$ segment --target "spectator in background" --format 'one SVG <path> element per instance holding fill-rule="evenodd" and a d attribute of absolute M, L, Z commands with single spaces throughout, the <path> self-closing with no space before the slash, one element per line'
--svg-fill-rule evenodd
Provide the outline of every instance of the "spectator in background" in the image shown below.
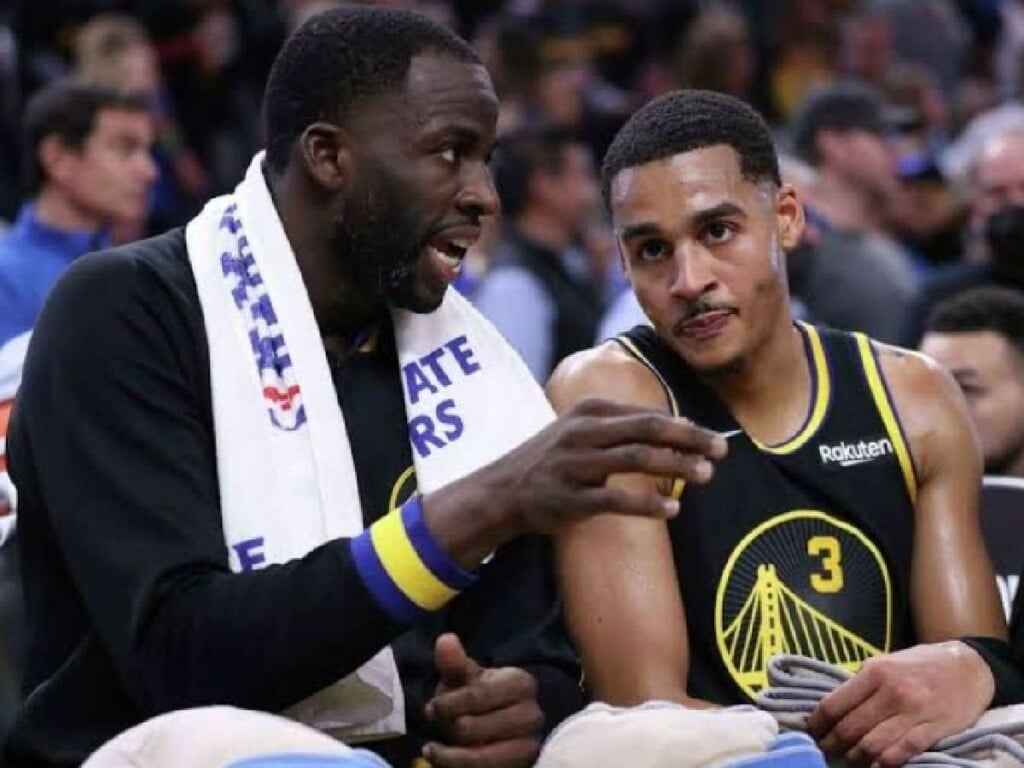
<path fill-rule="evenodd" d="M 970 53 L 971 33 L 966 17 L 960 14 L 957 7 L 973 4 L 962 0 L 871 0 L 871 5 L 877 8 L 887 29 L 895 59 L 924 65 L 936 76 L 943 90 L 949 92 L 964 74 Z"/>
<path fill-rule="evenodd" d="M 840 25 L 840 57 L 844 74 L 877 87 L 882 87 L 894 59 L 892 32 L 885 18 L 878 10 L 868 8 L 845 16 Z"/>
<path fill-rule="evenodd" d="M 525 19 L 499 15 L 482 25 L 474 41 L 474 45 L 492 76 L 495 88 L 500 100 L 498 124 L 498 132 L 501 137 L 513 134 L 522 129 L 526 122 L 535 81 L 539 75 L 541 64 L 539 50 L 541 38 L 539 31 Z"/>
<path fill-rule="evenodd" d="M 923 286 L 921 295 L 909 315 L 904 342 L 909 346 L 916 346 L 921 339 L 926 319 L 934 307 L 943 301 L 969 289 L 991 284 L 1024 291 L 1024 127 L 1011 127 L 982 141 L 974 158 L 967 166 L 966 185 L 970 208 L 965 235 L 965 247 L 968 254 L 967 263 L 958 265 L 937 274 Z"/>
<path fill-rule="evenodd" d="M 949 370 L 961 388 L 981 442 L 986 474 L 1024 477 L 1024 293 L 1000 288 L 979 288 L 962 293 L 938 305 L 929 317 L 920 349 Z"/>
<path fill-rule="evenodd" d="M 989 221 L 993 215 L 1009 206 L 1024 206 L 1024 126 L 995 135 L 983 143 L 974 162 L 968 166 L 967 184 L 971 208 L 967 234 L 968 240 L 968 249 L 972 251 L 970 261 L 992 262 L 994 256 L 987 232 Z"/>
<path fill-rule="evenodd" d="M 679 87 L 713 90 L 731 95 L 748 102 L 752 101 L 756 75 L 757 57 L 746 22 L 742 16 L 727 8 L 710 8 L 697 16 L 682 35 L 675 57 L 675 74 Z"/>
<path fill-rule="evenodd" d="M 15 224 L 0 240 L 0 440 L 6 433 L 6 424 L 17 386 L 28 335 L 49 291 L 63 271 L 79 256 L 110 245 L 109 229 L 115 222 L 141 219 L 155 171 L 149 152 L 154 130 L 145 99 L 70 80 L 54 84 L 37 93 L 26 109 L 24 132 L 27 162 L 27 186 L 33 198 L 22 206 Z M 13 503 L 9 492 L 0 491 L 0 514 Z M 6 466 L 0 449 L 0 474 L 5 473 Z"/>
<path fill-rule="evenodd" d="M 822 221 L 820 243 L 806 261 L 800 293 L 813 320 L 841 329 L 863 331 L 877 339 L 891 343 L 901 338 L 907 308 L 917 293 L 918 283 L 909 255 L 889 233 L 884 214 L 890 209 L 898 193 L 895 158 L 885 139 L 886 126 L 883 103 L 873 90 L 861 84 L 846 81 L 811 94 L 795 120 L 792 139 L 797 156 L 817 169 L 818 180 L 815 209 Z"/>
<path fill-rule="evenodd" d="M 602 310 L 601 296 L 580 243 L 587 225 L 596 210 L 598 189 L 589 149 L 571 134 L 553 127 L 511 138 L 501 149 L 495 166 L 495 179 L 503 205 L 505 230 L 492 255 L 491 268 L 480 284 L 474 300 L 480 310 L 503 334 L 524 359 L 535 377 L 542 383 L 561 359 L 592 344 Z"/>
<path fill-rule="evenodd" d="M 838 43 L 837 16 L 826 4 L 815 0 L 793 0 L 782 5 L 781 13 L 774 14 L 778 41 L 770 85 L 775 112 L 784 119 L 790 118 L 809 93 L 832 82 L 837 74 L 836 68 Z"/>
<path fill-rule="evenodd" d="M 595 162 L 601 157 L 616 131 L 635 105 L 629 95 L 616 88 L 600 76 L 595 67 L 593 43 L 582 20 L 569 13 L 560 16 L 557 8 L 526 21 L 540 32 L 536 49 L 535 73 L 529 86 L 529 96 L 520 129 L 536 132 L 552 125 L 574 134 L 590 149 Z"/>
<path fill-rule="evenodd" d="M 207 172 L 214 190 L 229 190 L 243 174 L 252 153 L 263 144 L 259 117 L 262 91 L 272 60 L 284 39 L 286 7 L 270 2 L 223 2 L 219 0 L 162 0 L 136 4 L 137 16 L 150 33 L 160 57 L 163 80 L 174 101 L 177 116 L 187 144 L 195 149 Z"/>
<path fill-rule="evenodd" d="M 19 204 L 18 173 L 19 156 L 18 138 L 21 106 L 21 95 L 18 83 L 18 66 L 19 46 L 14 33 L 0 12 L 0 232 L 15 215 Z"/>
<path fill-rule="evenodd" d="M 154 158 L 159 170 L 147 217 L 148 230 L 161 231 L 184 222 L 198 211 L 199 202 L 209 192 L 209 180 L 196 155 L 186 143 L 175 115 L 174 105 L 163 84 L 157 53 L 144 28 L 132 17 L 121 14 L 102 14 L 93 18 L 78 31 L 75 47 L 75 67 L 77 76 L 84 81 L 122 92 L 139 94 L 150 102 L 155 120 L 156 139 Z"/>

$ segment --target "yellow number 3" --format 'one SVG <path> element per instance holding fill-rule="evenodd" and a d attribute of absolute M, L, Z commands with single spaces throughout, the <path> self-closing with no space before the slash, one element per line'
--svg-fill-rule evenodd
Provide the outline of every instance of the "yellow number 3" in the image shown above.
<path fill-rule="evenodd" d="M 841 552 L 839 540 L 832 536 L 815 536 L 808 539 L 807 546 L 808 555 L 821 558 L 822 573 L 812 573 L 810 577 L 810 585 L 816 591 L 822 593 L 835 593 L 841 591 L 843 587 L 843 572 L 841 566 Z"/>

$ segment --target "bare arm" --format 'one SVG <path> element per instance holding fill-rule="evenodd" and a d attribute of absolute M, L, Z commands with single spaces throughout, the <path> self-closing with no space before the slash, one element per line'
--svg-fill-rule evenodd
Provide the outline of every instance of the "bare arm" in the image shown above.
<path fill-rule="evenodd" d="M 692 703 L 687 696 L 688 647 L 686 623 L 667 528 L 664 520 L 601 514 L 562 528 L 556 536 L 557 563 L 569 629 L 580 653 L 589 689 L 596 699 L 619 705 L 629 705 L 652 699 Z M 559 414 L 584 398 L 599 397 L 668 411 L 667 399 L 654 375 L 612 344 L 569 358 L 555 371 L 548 385 L 548 395 Z M 637 474 L 610 477 L 607 486 L 636 492 L 669 494 L 671 481 Z"/>
<path fill-rule="evenodd" d="M 979 448 L 960 393 L 949 375 L 925 357 L 880 345 L 880 361 L 916 467 L 918 488 L 915 506 L 915 534 L 911 570 L 911 601 L 917 635 L 923 644 L 867 662 L 857 675 L 823 700 L 808 721 L 808 731 L 819 737 L 826 751 L 845 753 L 849 761 L 898 766 L 944 737 L 970 726 L 991 703 L 995 688 L 991 670 L 975 650 L 954 638 L 973 635 L 1005 639 L 1007 631 L 979 524 L 978 503 L 982 468 Z"/>
<path fill-rule="evenodd" d="M 980 450 L 959 388 L 947 373 L 926 357 L 889 347 L 880 347 L 880 362 L 905 429 L 918 475 L 919 488 L 916 504 L 914 545 L 911 575 L 911 601 L 917 635 L 921 642 L 935 642 L 973 635 L 1006 639 L 1007 631 L 996 588 L 994 575 L 982 535 L 978 511 L 982 466 Z"/>

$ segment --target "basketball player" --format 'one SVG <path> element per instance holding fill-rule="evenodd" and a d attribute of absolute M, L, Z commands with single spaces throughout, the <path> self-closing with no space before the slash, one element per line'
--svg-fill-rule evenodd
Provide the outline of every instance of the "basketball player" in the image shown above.
<path fill-rule="evenodd" d="M 76 261 L 53 292 L 35 328 L 8 440 L 11 474 L 19 493 L 18 529 L 28 622 L 24 698 L 0 758 L 6 766 L 78 767 L 101 744 L 155 714 L 215 703 L 279 713 L 363 666 L 366 659 L 391 646 L 407 722 L 370 746 L 397 768 L 426 757 L 433 768 L 533 765 L 541 737 L 580 703 L 576 660 L 563 634 L 541 537 L 589 504 L 593 512 L 672 514 L 679 506 L 668 498 L 627 495 L 604 487 L 607 474 L 641 470 L 689 477 L 694 454 L 719 458 L 727 451 L 723 440 L 678 419 L 630 406 L 591 403 L 477 472 L 420 496 L 390 309 L 432 313 L 459 272 L 465 248 L 479 237 L 481 220 L 499 207 L 486 159 L 494 142 L 498 103 L 489 77 L 474 51 L 452 32 L 409 11 L 347 5 L 316 15 L 290 37 L 273 64 L 265 95 L 266 156 L 252 183 L 261 183 L 279 221 L 268 221 L 290 248 L 317 323 L 355 464 L 363 533 L 324 542 L 302 558 L 270 565 L 263 535 L 228 547 L 219 481 L 220 453 L 212 402 L 211 343 L 185 234 L 181 229 Z M 444 360 L 430 354 L 430 373 L 439 388 L 450 384 Z M 422 591 L 432 578 L 451 602 L 427 604 Z M 293 507 L 274 512 L 300 529 Z M 285 471 L 268 455 L 265 474 Z M 447 361 L 464 372 L 468 355 Z"/>
<path fill-rule="evenodd" d="M 622 705 L 661 698 L 699 706 L 748 702 L 765 684 L 765 661 L 777 652 L 803 653 L 860 672 L 823 701 L 808 723 L 825 748 L 853 758 L 897 766 L 938 739 L 969 724 L 1005 690 L 1005 628 L 977 520 L 980 454 L 956 385 L 927 358 L 852 335 L 794 322 L 789 309 L 784 253 L 799 242 L 805 215 L 792 187 L 782 184 L 769 130 L 759 114 L 733 98 L 701 91 L 679 91 L 659 98 L 636 113 L 615 138 L 604 160 L 603 183 L 625 269 L 653 328 L 639 327 L 562 363 L 549 382 L 549 395 L 560 411 L 587 397 L 600 396 L 680 414 L 729 436 L 729 453 L 707 485 L 670 488 L 681 497 L 681 512 L 669 521 L 597 517 L 562 530 L 557 547 L 568 620 L 594 697 Z M 663 480 L 632 474 L 609 481 L 623 490 L 670 489 Z"/>

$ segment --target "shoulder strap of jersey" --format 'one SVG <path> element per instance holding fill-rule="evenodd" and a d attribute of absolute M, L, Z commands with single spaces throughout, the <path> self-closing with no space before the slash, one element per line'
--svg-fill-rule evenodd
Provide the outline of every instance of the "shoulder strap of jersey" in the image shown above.
<path fill-rule="evenodd" d="M 908 493 L 912 503 L 916 502 L 917 488 L 917 476 L 902 426 L 877 356 L 877 350 L 871 340 L 864 333 L 853 333 L 854 338 L 865 378 L 877 411 L 885 427 L 887 435 L 896 454 Z"/>

